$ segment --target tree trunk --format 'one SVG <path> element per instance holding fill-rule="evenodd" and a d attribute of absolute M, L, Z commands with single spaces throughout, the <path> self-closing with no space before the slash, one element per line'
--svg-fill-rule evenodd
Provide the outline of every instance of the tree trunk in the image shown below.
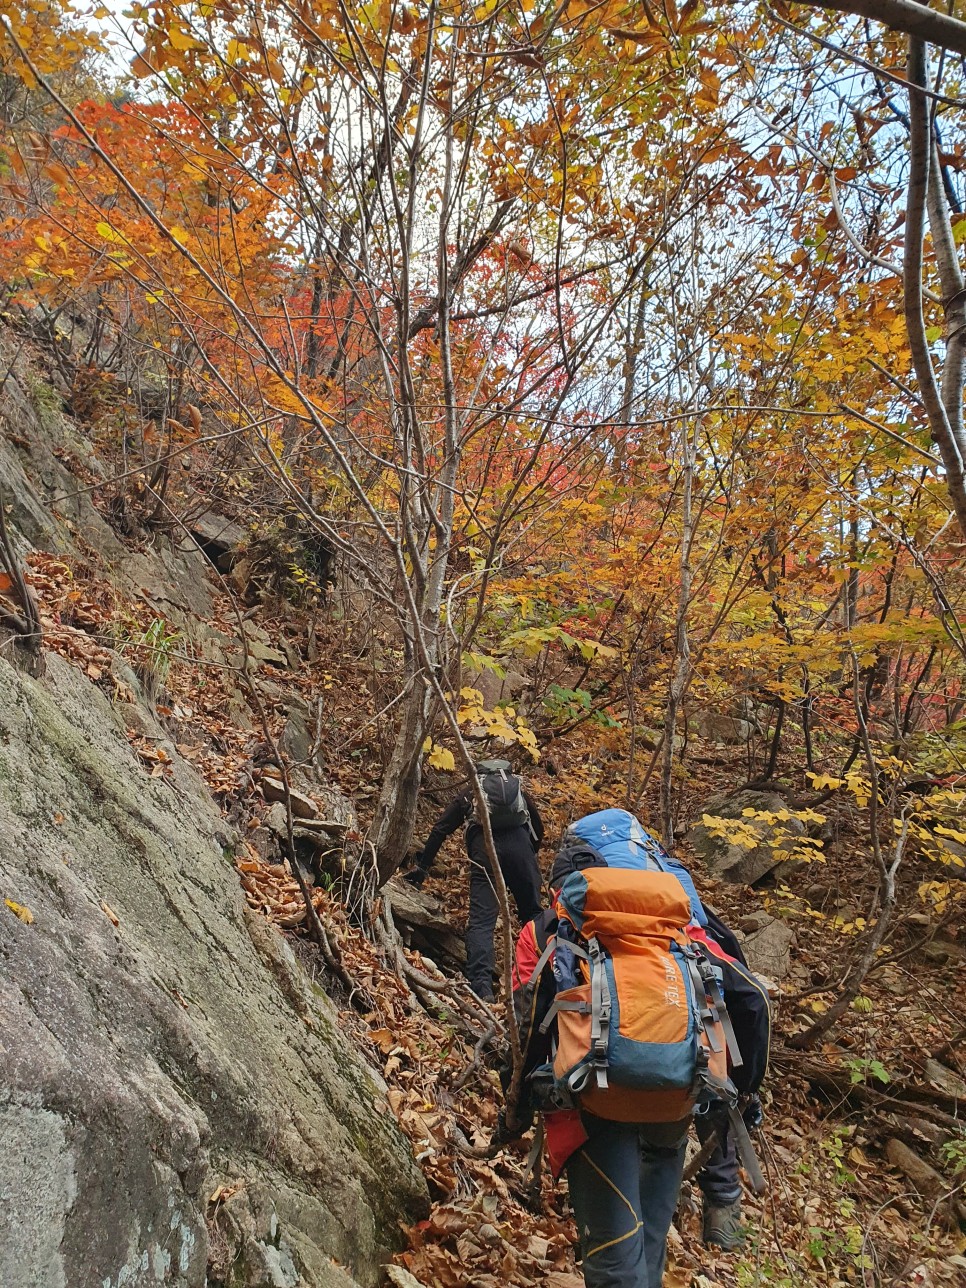
<path fill-rule="evenodd" d="M 938 172 L 935 146 L 925 91 L 927 79 L 927 52 L 921 40 L 910 38 L 908 62 L 910 137 L 910 164 L 907 201 L 903 277 L 905 320 L 914 367 L 933 440 L 939 449 L 946 477 L 946 484 L 961 531 L 966 538 L 966 438 L 964 434 L 962 405 L 966 343 L 963 283 Z M 922 302 L 923 243 L 927 205 L 944 302 L 947 330 L 947 361 L 940 389 L 925 331 Z"/>
<path fill-rule="evenodd" d="M 429 696 L 421 684 L 416 683 L 403 705 L 399 719 L 399 729 L 384 779 L 383 789 L 377 805 L 371 831 L 371 838 L 376 854 L 379 886 L 388 880 L 404 860 L 411 842 L 421 781 L 422 748 L 428 721 Z"/>
<path fill-rule="evenodd" d="M 685 420 L 682 430 L 682 476 L 680 582 L 675 627 L 675 665 L 670 685 L 665 717 L 661 788 L 662 833 L 665 846 L 670 849 L 674 840 L 674 803 L 673 784 L 674 738 L 679 710 L 690 679 L 691 666 L 688 615 L 691 592 L 691 551 L 694 538 L 693 493 L 696 426 L 693 430 Z"/>

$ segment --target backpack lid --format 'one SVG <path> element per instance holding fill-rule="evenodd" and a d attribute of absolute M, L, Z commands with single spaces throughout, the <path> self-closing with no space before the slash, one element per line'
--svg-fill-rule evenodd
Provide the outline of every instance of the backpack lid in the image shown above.
<path fill-rule="evenodd" d="M 642 871 L 668 872 L 674 875 L 685 889 L 691 904 L 691 917 L 701 926 L 707 925 L 707 916 L 687 868 L 665 850 L 662 844 L 628 810 L 613 808 L 588 815 L 571 824 L 566 833 L 550 873 L 549 884 L 551 889 L 559 889 L 569 873 L 599 867 L 611 867 Z"/>
<path fill-rule="evenodd" d="M 568 831 L 600 852 L 608 865 L 636 869 L 657 869 L 654 851 L 664 852 L 659 843 L 628 810 L 612 808 L 587 815 L 573 823 Z"/>
<path fill-rule="evenodd" d="M 686 892 L 675 876 L 658 871 L 598 867 L 570 874 L 565 880 L 556 900 L 557 915 L 567 920 L 585 937 L 595 936 L 660 935 L 677 939 L 691 920 L 690 902 Z"/>
<path fill-rule="evenodd" d="M 488 759 L 477 763 L 476 770 L 479 775 L 484 775 L 492 773 L 498 774 L 503 773 L 509 774 L 513 771 L 510 762 L 504 759 Z"/>

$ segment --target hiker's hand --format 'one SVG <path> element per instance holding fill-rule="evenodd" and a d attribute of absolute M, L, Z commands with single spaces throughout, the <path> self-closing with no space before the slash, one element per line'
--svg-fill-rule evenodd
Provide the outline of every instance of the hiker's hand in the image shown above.
<path fill-rule="evenodd" d="M 492 1148 L 499 1149 L 508 1144 L 518 1136 L 518 1132 L 510 1129 L 507 1125 L 505 1110 L 501 1110 L 498 1115 L 497 1124 L 492 1136 L 490 1144 Z"/>
<path fill-rule="evenodd" d="M 507 1120 L 507 1111 L 504 1109 L 499 1112 L 497 1124 L 491 1139 L 491 1147 L 498 1149 L 503 1147 L 519 1137 L 527 1130 L 528 1124 L 518 1123 L 517 1119 L 513 1118 L 514 1126 L 509 1126 Z"/>
<path fill-rule="evenodd" d="M 764 1116 L 762 1104 L 758 1094 L 754 1093 L 744 1098 L 741 1108 L 741 1115 L 746 1127 L 750 1130 L 754 1130 L 762 1125 Z"/>
<path fill-rule="evenodd" d="M 499 1112 L 497 1123 L 491 1142 L 493 1146 L 500 1148 L 518 1138 L 530 1129 L 532 1125 L 534 1114 L 532 1105 L 522 1110 L 517 1106 L 510 1115 L 506 1107 Z"/>
<path fill-rule="evenodd" d="M 417 890 L 421 888 L 425 881 L 428 874 L 426 869 L 417 866 L 403 874 L 402 880 Z"/>

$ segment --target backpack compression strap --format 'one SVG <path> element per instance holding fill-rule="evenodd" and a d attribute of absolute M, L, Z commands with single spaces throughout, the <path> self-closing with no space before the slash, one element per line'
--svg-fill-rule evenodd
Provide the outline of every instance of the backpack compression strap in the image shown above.
<path fill-rule="evenodd" d="M 609 1033 L 612 1001 L 601 948 L 596 938 L 588 939 L 588 945 L 591 964 L 592 1012 L 591 1039 L 592 1068 L 596 1075 L 597 1088 L 602 1090 L 608 1087 L 607 1077 Z"/>
<path fill-rule="evenodd" d="M 588 950 L 568 941 L 565 947 L 577 957 L 588 962 L 591 976 L 591 1002 L 556 998 L 539 1028 L 541 1033 L 546 1033 L 558 1012 L 569 1011 L 591 1015 L 590 1062 L 581 1064 L 568 1081 L 569 1088 L 575 1094 L 583 1090 L 591 1074 L 595 1076 L 597 1088 L 603 1090 L 607 1089 L 608 1050 L 612 1000 L 604 962 L 604 954 L 596 937 L 588 939 Z"/>
<path fill-rule="evenodd" d="M 704 980 L 699 969 L 696 957 L 688 952 L 686 958 L 695 1005 L 710 1050 L 716 1053 L 720 1051 L 721 1047 L 717 1034 L 715 1024 L 717 1017 L 707 993 Z"/>
<path fill-rule="evenodd" d="M 687 952 L 688 969 L 691 976 L 695 999 L 708 1043 L 712 1051 L 719 1052 L 721 1048 L 716 1031 L 716 1025 L 720 1024 L 723 1031 L 732 1068 L 740 1068 L 743 1062 L 734 1030 L 717 977 L 712 966 L 702 953 L 692 951 Z"/>
<path fill-rule="evenodd" d="M 557 1014 L 562 1011 L 572 1011 L 584 1014 L 592 1014 L 592 1004 L 587 1002 L 564 1000 L 556 998 L 549 1009 L 540 1026 L 540 1034 L 546 1034 L 551 1026 Z M 591 959 L 589 953 L 578 945 L 567 941 L 566 948 L 575 956 L 590 963 Z M 551 944 L 556 944 L 554 939 L 548 945 L 541 959 L 541 964 L 548 957 L 551 949 Z M 538 962 L 538 967 L 542 970 L 542 966 Z"/>

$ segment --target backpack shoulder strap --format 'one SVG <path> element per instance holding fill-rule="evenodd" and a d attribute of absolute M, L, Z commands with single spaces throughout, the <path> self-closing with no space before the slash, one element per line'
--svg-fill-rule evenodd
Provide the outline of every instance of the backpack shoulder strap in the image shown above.
<path fill-rule="evenodd" d="M 521 777 L 517 776 L 518 790 L 515 806 L 523 815 L 526 821 L 526 826 L 535 848 L 538 848 L 538 838 L 532 822 L 530 811 L 523 787 L 523 781 Z"/>
<path fill-rule="evenodd" d="M 587 941 L 590 952 L 592 998 L 591 1051 L 598 1090 L 605 1090 L 608 1085 L 607 1076 L 608 1054 L 612 1000 L 601 948 L 595 937 Z"/>
<path fill-rule="evenodd" d="M 549 936 L 546 944 L 532 972 L 527 984 L 532 985 L 537 981 L 553 955 L 556 947 L 556 935 L 554 934 Z"/>

